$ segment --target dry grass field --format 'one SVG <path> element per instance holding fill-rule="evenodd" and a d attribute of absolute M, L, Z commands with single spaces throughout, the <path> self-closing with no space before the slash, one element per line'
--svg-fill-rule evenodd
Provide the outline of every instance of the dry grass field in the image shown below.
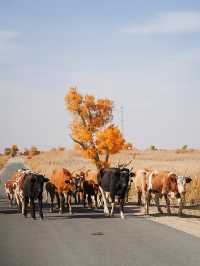
<path fill-rule="evenodd" d="M 192 184 L 188 185 L 187 202 L 189 204 L 195 204 L 200 203 L 200 150 L 184 151 L 184 152 L 169 150 L 160 150 L 152 151 L 148 150 L 144 151 L 135 151 L 127 150 L 120 153 L 116 155 L 112 156 L 112 166 L 116 166 L 118 162 L 127 162 L 133 160 L 131 164 L 137 171 L 137 169 L 149 168 L 160 170 L 168 170 L 173 171 L 179 175 L 190 175 L 193 179 Z M 95 170 L 95 166 L 88 160 L 82 157 L 81 153 L 73 150 L 64 151 L 56 150 L 52 150 L 54 151 L 45 152 L 39 155 L 35 156 L 31 159 L 27 159 L 26 164 L 31 168 L 36 171 L 38 171 L 48 176 L 51 176 L 52 172 L 55 168 L 63 167 L 73 171 L 81 169 L 86 170 L 88 169 Z"/>
<path fill-rule="evenodd" d="M 6 163 L 8 159 L 8 156 L 0 155 L 0 170 L 3 168 Z"/>

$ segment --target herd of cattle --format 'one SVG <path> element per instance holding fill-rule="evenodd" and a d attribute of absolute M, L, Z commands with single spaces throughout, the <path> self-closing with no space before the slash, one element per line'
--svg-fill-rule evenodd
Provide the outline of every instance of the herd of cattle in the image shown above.
<path fill-rule="evenodd" d="M 5 191 L 11 206 L 15 200 L 20 213 L 27 217 L 28 204 L 30 207 L 31 217 L 35 220 L 35 200 L 38 200 L 39 217 L 43 220 L 43 194 L 46 192 L 46 201 L 50 196 L 50 211 L 53 212 L 55 198 L 60 212 L 62 214 L 67 206 L 70 214 L 72 214 L 72 199 L 75 204 L 98 208 L 104 206 L 104 215 L 112 217 L 114 214 L 114 209 L 116 202 L 119 206 L 121 219 L 124 219 L 124 205 L 128 198 L 128 194 L 133 183 L 138 195 L 138 205 L 144 205 L 145 214 L 149 214 L 149 208 L 153 193 L 158 212 L 163 213 L 159 204 L 159 199 L 164 198 L 166 202 L 167 211 L 170 215 L 170 198 L 177 198 L 179 206 L 178 214 L 181 215 L 185 200 L 186 188 L 186 184 L 192 181 L 191 177 L 182 176 L 178 176 L 174 173 L 169 171 L 160 171 L 145 169 L 134 171 L 128 168 L 128 164 L 118 165 L 117 167 L 101 169 L 98 173 L 90 171 L 80 171 L 73 173 L 63 168 L 54 170 L 52 174 L 51 178 L 47 178 L 43 175 L 24 168 L 17 170 L 5 184 Z M 45 183 L 45 192 L 42 191 Z M 111 202 L 111 209 L 108 207 Z"/>

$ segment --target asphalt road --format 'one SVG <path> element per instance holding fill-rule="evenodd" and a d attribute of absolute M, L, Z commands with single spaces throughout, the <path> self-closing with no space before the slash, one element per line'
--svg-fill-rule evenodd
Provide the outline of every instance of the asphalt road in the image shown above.
<path fill-rule="evenodd" d="M 25 218 L 18 214 L 15 207 L 10 208 L 7 201 L 4 196 L 3 183 L 15 169 L 22 167 L 22 164 L 16 163 L 11 163 L 2 174 L 2 180 L 0 191 L 0 266 L 7 266 L 89 266 L 123 266 L 127 265 L 136 266 L 164 266 L 168 265 L 173 266 L 186 266 L 200 265 L 200 239 L 194 237 L 163 225 L 152 222 L 148 218 L 133 215 L 137 212 L 137 207 L 131 206 L 126 208 L 127 215 L 126 220 L 122 221 L 117 214 L 115 218 L 105 218 L 101 209 L 95 212 L 88 209 L 84 210 L 80 207 L 74 207 L 74 213 L 72 217 L 65 214 L 59 216 L 57 212 L 50 214 L 46 205 L 44 209 L 44 221 L 38 219 L 34 221 L 30 218 Z"/>

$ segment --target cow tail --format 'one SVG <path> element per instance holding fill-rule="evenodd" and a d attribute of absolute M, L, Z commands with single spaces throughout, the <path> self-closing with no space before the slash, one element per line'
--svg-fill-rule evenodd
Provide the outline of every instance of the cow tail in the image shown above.
<path fill-rule="evenodd" d="M 97 181 L 98 185 L 101 185 L 101 181 L 103 174 L 103 169 L 100 169 L 100 170 L 97 175 Z"/>

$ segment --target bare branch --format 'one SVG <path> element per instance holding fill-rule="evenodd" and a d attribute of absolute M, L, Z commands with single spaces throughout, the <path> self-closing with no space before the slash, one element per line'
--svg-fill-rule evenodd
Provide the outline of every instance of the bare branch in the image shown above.
<path fill-rule="evenodd" d="M 87 145 L 82 142 L 75 139 L 70 135 L 71 139 L 76 143 L 79 144 L 85 151 L 87 149 Z"/>
<path fill-rule="evenodd" d="M 130 160 L 130 161 L 122 166 L 125 168 L 131 164 L 132 162 L 132 160 Z"/>

